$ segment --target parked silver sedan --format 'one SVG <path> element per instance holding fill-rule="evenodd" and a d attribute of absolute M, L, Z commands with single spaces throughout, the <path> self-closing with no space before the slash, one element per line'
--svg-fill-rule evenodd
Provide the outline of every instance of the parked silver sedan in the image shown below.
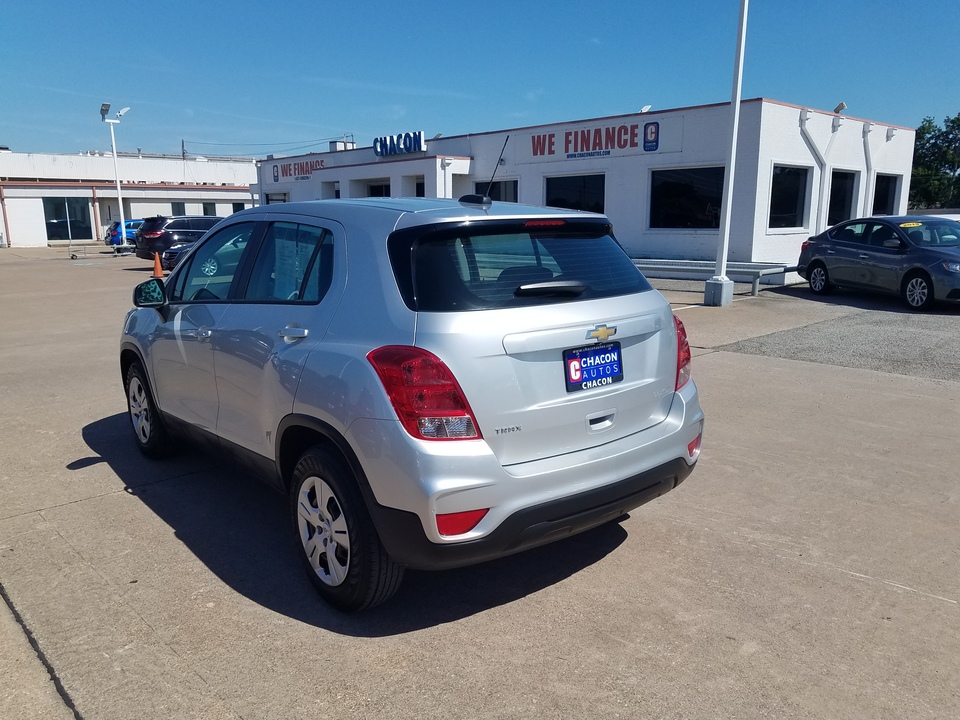
<path fill-rule="evenodd" d="M 148 457 L 165 453 L 174 432 L 218 449 L 288 493 L 292 528 L 308 575 L 325 600 L 346 611 L 382 603 L 396 591 L 405 567 L 442 570 L 514 553 L 606 523 L 672 489 L 690 475 L 699 457 L 703 423 L 685 330 L 665 299 L 653 289 L 614 240 L 609 220 L 601 215 L 492 202 L 487 197 L 469 196 L 459 200 L 399 199 L 339 200 L 273 205 L 237 212 L 188 250 L 166 281 L 155 278 L 137 286 L 120 342 L 120 363 L 135 440 Z M 212 263 L 228 251 L 237 261 Z"/>
<path fill-rule="evenodd" d="M 798 263 L 798 273 L 808 281 L 812 291 L 817 294 L 829 293 L 834 287 L 845 287 L 900 294 L 911 309 L 928 310 L 937 301 L 960 302 L 960 222 L 952 219 L 932 216 L 897 216 L 856 219 L 841 223 L 803 243 Z"/>

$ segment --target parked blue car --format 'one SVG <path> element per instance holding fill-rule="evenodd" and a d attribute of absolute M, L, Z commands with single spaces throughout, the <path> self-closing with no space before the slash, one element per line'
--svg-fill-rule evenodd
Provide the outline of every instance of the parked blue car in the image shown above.
<path fill-rule="evenodd" d="M 135 241 L 135 230 L 139 228 L 143 221 L 142 219 L 132 219 L 125 221 L 124 227 L 125 231 L 125 240 L 121 241 L 119 230 L 119 221 L 113 221 L 106 233 L 104 240 L 105 244 L 109 246 L 128 245 L 133 245 Z"/>

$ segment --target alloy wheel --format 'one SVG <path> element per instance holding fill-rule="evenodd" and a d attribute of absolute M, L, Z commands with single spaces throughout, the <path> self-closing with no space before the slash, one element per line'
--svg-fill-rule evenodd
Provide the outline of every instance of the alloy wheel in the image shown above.
<path fill-rule="evenodd" d="M 208 276 L 213 276 L 217 273 L 218 269 L 218 263 L 216 259 L 211 257 L 203 261 L 200 268 L 203 273 Z"/>
<path fill-rule="evenodd" d="M 918 308 L 922 307 L 927 303 L 929 295 L 929 287 L 927 282 L 921 277 L 913 277 L 907 284 L 905 292 L 907 302 L 911 307 Z"/>

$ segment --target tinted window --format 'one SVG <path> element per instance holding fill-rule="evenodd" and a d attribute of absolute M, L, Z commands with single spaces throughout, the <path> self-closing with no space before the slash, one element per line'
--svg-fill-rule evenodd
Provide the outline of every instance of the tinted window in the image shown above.
<path fill-rule="evenodd" d="M 867 243 L 867 233 L 868 223 L 853 223 L 830 230 L 830 237 L 834 240 L 842 242 L 859 243 Z"/>
<path fill-rule="evenodd" d="M 419 311 L 438 312 L 488 309 L 562 302 L 627 294 L 649 290 L 650 286 L 609 233 L 609 225 L 581 223 L 541 229 L 527 229 L 521 224 L 457 230 L 441 230 L 414 238 L 408 231 L 391 238 L 391 256 L 398 282 L 408 306 Z"/>
<path fill-rule="evenodd" d="M 774 166 L 771 190 L 769 228 L 803 227 L 805 222 L 808 169 L 795 167 Z"/>
<path fill-rule="evenodd" d="M 315 303 L 321 299 L 329 287 L 332 276 L 333 248 L 333 238 L 330 231 L 315 226 L 292 223 L 279 222 L 271 225 L 266 234 L 254 264 L 250 281 L 243 297 L 247 300 Z"/>
<path fill-rule="evenodd" d="M 205 231 L 210 229 L 219 222 L 221 218 L 217 217 L 211 217 L 207 218 L 193 218 L 190 223 L 192 229 Z"/>
<path fill-rule="evenodd" d="M 891 215 L 895 212 L 896 202 L 896 194 L 898 182 L 898 176 L 878 174 L 875 180 L 873 210 L 873 215 Z"/>
<path fill-rule="evenodd" d="M 190 229 L 190 223 L 188 219 L 181 218 L 179 219 L 173 219 L 165 226 L 165 230 L 172 231 L 177 231 Z"/>
<path fill-rule="evenodd" d="M 719 228 L 724 176 L 724 167 L 708 167 L 653 171 L 652 173 L 650 210 L 651 214 L 650 223 L 651 228 Z"/>
<path fill-rule="evenodd" d="M 493 200 L 497 201 L 518 202 L 518 180 L 504 180 L 491 183 L 487 182 L 474 182 L 475 193 L 481 195 L 485 194 Z"/>
<path fill-rule="evenodd" d="M 546 179 L 546 205 L 554 207 L 603 213 L 605 201 L 605 175 L 596 175 L 555 177 Z"/>
<path fill-rule="evenodd" d="M 203 242 L 175 278 L 170 301 L 200 301 L 204 302 L 226 299 L 242 254 L 254 228 L 254 222 L 235 224 L 222 229 Z"/>
<path fill-rule="evenodd" d="M 886 241 L 893 240 L 899 240 L 897 233 L 892 227 L 884 224 L 874 223 L 869 236 L 869 243 L 872 247 L 879 248 L 883 248 Z"/>
<path fill-rule="evenodd" d="M 828 225 L 834 225 L 854 217 L 856 173 L 835 170 L 832 174 L 831 186 L 828 210 Z"/>

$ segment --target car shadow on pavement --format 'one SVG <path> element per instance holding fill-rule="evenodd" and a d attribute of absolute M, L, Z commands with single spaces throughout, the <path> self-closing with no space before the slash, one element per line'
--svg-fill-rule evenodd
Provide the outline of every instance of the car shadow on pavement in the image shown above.
<path fill-rule="evenodd" d="M 891 294 L 875 293 L 844 288 L 836 288 L 830 294 L 818 295 L 812 292 L 807 284 L 796 284 L 762 289 L 763 294 L 775 295 L 795 298 L 827 305 L 903 314 L 943 315 L 948 316 L 960 314 L 960 305 L 938 302 L 931 310 L 921 311 L 913 310 L 906 305 L 902 298 Z"/>
<path fill-rule="evenodd" d="M 438 572 L 408 571 L 397 595 L 382 606 L 355 614 L 342 613 L 325 604 L 310 585 L 297 556 L 301 551 L 292 531 L 285 497 L 270 486 L 217 458 L 186 446 L 168 459 L 154 462 L 142 456 L 134 444 L 126 414 L 116 414 L 83 427 L 82 437 L 95 456 L 74 460 L 66 468 L 78 469 L 105 461 L 124 484 L 126 492 L 138 498 L 174 531 L 178 539 L 223 582 L 254 602 L 298 621 L 350 636 L 379 637 L 401 634 L 451 622 L 524 598 L 556 584 L 601 560 L 625 541 L 628 532 L 617 521 L 580 535 L 509 557 L 465 568 Z"/>

